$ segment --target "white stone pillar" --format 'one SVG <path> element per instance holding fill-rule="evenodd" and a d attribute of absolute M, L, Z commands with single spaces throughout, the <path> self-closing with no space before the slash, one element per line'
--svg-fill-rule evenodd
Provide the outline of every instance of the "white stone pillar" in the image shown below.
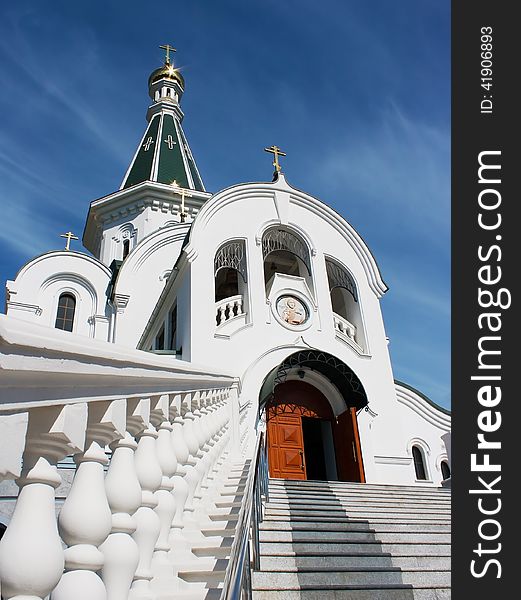
<path fill-rule="evenodd" d="M 162 472 L 162 476 L 159 488 L 155 493 L 157 504 L 155 511 L 159 518 L 160 528 L 152 559 L 152 566 L 153 578 L 151 584 L 152 588 L 158 597 L 163 597 L 178 587 L 178 580 L 174 575 L 173 568 L 168 555 L 170 550 L 169 535 L 175 512 L 175 502 L 172 492 L 174 484 L 171 480 L 177 469 L 177 458 L 173 448 L 172 435 L 173 428 L 169 420 L 169 395 L 163 395 L 152 399 L 151 420 L 158 432 L 158 436 L 156 444 L 158 462 Z"/>
<path fill-rule="evenodd" d="M 106 493 L 112 513 L 112 528 L 110 534 L 100 548 L 104 556 L 104 563 L 101 573 L 107 592 L 107 600 L 127 600 L 129 592 L 139 560 L 139 549 L 132 535 L 136 529 L 136 523 L 133 516 L 141 504 L 142 495 L 133 457 L 138 445 L 128 430 L 123 438 L 110 445 L 113 453 L 105 480 Z M 127 428 L 132 426 L 134 431 L 143 430 L 148 422 L 149 410 L 148 400 L 128 400 L 127 405 Z"/>
<path fill-rule="evenodd" d="M 57 462 L 72 453 L 83 450 L 87 415 L 86 404 L 71 405 L 30 409 L 21 477 L 17 480 L 20 490 L 12 518 L 0 544 L 0 579 L 2 583 L 2 595 L 5 600 L 37 600 L 45 598 L 58 583 L 62 575 L 64 566 L 64 556 L 57 526 L 55 508 L 55 490 L 61 482 L 56 466 Z"/>
<path fill-rule="evenodd" d="M 74 456 L 77 468 L 70 490 L 62 508 L 58 520 L 60 533 L 63 540 L 69 547 L 65 551 L 65 573 L 51 596 L 51 600 L 68 600 L 73 597 L 77 600 L 105 600 L 107 596 L 104 583 L 96 573 L 103 567 L 104 555 L 98 548 L 105 540 L 110 533 L 112 520 L 111 513 L 105 490 L 104 473 L 104 465 L 108 464 L 105 448 L 107 444 L 124 435 L 126 418 L 124 400 L 91 402 L 88 407 L 88 415 L 85 451 Z"/>
<path fill-rule="evenodd" d="M 151 568 L 152 555 L 160 532 L 160 522 L 155 510 L 158 501 L 154 495 L 161 483 L 162 473 L 157 457 L 156 445 L 157 433 L 153 426 L 149 424 L 146 428 L 136 434 L 138 445 L 135 455 L 135 463 L 136 471 L 142 490 L 142 496 L 141 505 L 135 513 L 136 527 L 133 537 L 139 547 L 139 561 L 129 595 L 129 600 L 152 600 L 156 598 L 149 583 L 153 576 Z"/>

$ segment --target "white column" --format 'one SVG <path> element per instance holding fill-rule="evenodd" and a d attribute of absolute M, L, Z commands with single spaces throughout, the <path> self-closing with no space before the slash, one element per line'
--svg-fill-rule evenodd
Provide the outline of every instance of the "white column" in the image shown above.
<path fill-rule="evenodd" d="M 169 543 L 171 548 L 170 553 L 171 560 L 194 559 L 188 543 L 182 532 L 184 525 L 184 512 L 189 492 L 189 486 L 185 478 L 188 468 L 193 468 L 188 463 L 190 452 L 183 433 L 183 427 L 184 419 L 180 416 L 181 406 L 181 395 L 175 395 L 170 406 L 170 415 L 172 419 L 172 441 L 178 464 L 176 472 L 171 480 L 173 485 L 173 494 L 175 505 L 175 511 L 170 530 Z"/>
<path fill-rule="evenodd" d="M 58 521 L 60 534 L 64 542 L 69 546 L 65 551 L 65 573 L 51 596 L 51 600 L 68 600 L 73 597 L 77 600 L 105 600 L 107 596 L 104 583 L 96 572 L 102 568 L 104 559 L 103 554 L 98 548 L 106 539 L 111 529 L 111 512 L 105 491 L 104 468 L 108 461 L 105 451 L 106 445 L 124 434 L 126 418 L 125 412 L 126 408 L 124 400 L 93 402 L 89 404 L 85 451 L 74 456 L 77 468 L 71 488 L 60 513 Z"/>
<path fill-rule="evenodd" d="M 58 533 L 55 509 L 55 490 L 61 482 L 56 466 L 57 462 L 69 454 L 83 449 L 87 415 L 87 408 L 85 404 L 30 409 L 29 420 L 21 477 L 17 480 L 20 490 L 12 518 L 0 544 L 0 579 L 2 583 L 2 595 L 5 600 L 37 600 L 45 598 L 58 583 L 63 573 L 64 561 L 63 549 Z"/>
<path fill-rule="evenodd" d="M 122 439 L 116 441 L 110 446 L 113 453 L 105 480 L 106 493 L 112 513 L 112 528 L 110 534 L 100 548 L 104 556 L 104 563 L 101 573 L 107 592 L 107 600 L 127 600 L 129 592 L 139 560 L 139 549 L 132 535 L 136 529 L 136 523 L 133 516 L 141 504 L 142 493 L 135 467 L 134 456 L 137 445 L 132 435 L 127 431 Z M 132 426 L 135 431 L 143 429 L 148 422 L 149 406 L 148 400 L 128 400 L 127 405 L 127 428 Z"/>
<path fill-rule="evenodd" d="M 151 562 L 154 549 L 160 530 L 160 521 L 155 511 L 157 500 L 154 494 L 161 484 L 162 472 L 157 459 L 156 444 L 157 432 L 149 423 L 147 428 L 137 433 L 138 448 L 135 453 L 135 465 L 137 474 L 142 490 L 142 496 L 141 505 L 135 513 L 136 525 L 136 530 L 133 535 L 139 549 L 139 561 L 129 595 L 129 600 L 154 600 L 155 596 L 150 585 L 152 577 Z"/>
<path fill-rule="evenodd" d="M 169 535 L 175 512 L 175 501 L 172 493 L 173 485 L 171 480 L 177 469 L 177 458 L 173 448 L 172 435 L 173 428 L 169 420 L 169 398 L 167 394 L 152 399 L 151 421 L 157 429 L 158 435 L 156 444 L 157 450 L 157 456 L 162 475 L 160 486 L 155 493 L 157 504 L 155 511 L 159 518 L 160 530 L 155 547 L 152 562 L 153 578 L 151 584 L 152 588 L 158 597 L 162 597 L 166 594 L 171 593 L 178 585 L 178 580 L 174 575 L 173 568 L 168 555 L 170 550 Z"/>

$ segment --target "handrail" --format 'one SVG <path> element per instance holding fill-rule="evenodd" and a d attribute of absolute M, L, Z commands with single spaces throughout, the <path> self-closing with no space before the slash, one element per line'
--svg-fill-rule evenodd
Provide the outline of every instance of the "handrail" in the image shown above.
<path fill-rule="evenodd" d="M 260 568 L 259 524 L 263 519 L 263 499 L 268 502 L 268 471 L 265 439 L 264 432 L 260 432 L 257 438 L 254 455 L 254 460 L 250 466 L 241 508 L 237 524 L 235 537 L 233 542 L 220 600 L 243 600 L 252 598 L 251 570 Z"/>

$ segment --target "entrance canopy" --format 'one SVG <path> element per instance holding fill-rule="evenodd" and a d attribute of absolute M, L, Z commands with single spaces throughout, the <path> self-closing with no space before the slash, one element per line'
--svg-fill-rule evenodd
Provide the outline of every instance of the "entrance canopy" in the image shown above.
<path fill-rule="evenodd" d="M 276 386 L 285 382 L 290 372 L 300 367 L 319 372 L 335 385 L 344 399 L 347 408 L 354 407 L 357 411 L 367 406 L 368 402 L 366 394 L 361 382 L 351 368 L 338 358 L 328 353 L 310 348 L 309 350 L 301 350 L 290 355 L 281 363 L 269 372 L 261 388 L 259 400 L 259 412 L 264 409 L 268 401 L 273 399 Z"/>

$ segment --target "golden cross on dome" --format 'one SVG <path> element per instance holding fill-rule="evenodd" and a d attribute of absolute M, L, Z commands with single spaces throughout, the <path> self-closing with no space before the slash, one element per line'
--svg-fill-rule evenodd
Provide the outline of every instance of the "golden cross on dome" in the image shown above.
<path fill-rule="evenodd" d="M 176 49 L 172 46 L 168 44 L 164 44 L 166 45 L 160 45 L 159 47 L 160 49 L 164 49 L 166 52 L 165 60 L 165 64 L 170 64 L 170 52 L 176 52 Z"/>
<path fill-rule="evenodd" d="M 181 222 L 185 222 L 187 214 L 185 211 L 185 197 L 192 197 L 192 194 L 188 193 L 185 189 L 180 187 L 176 180 L 174 180 L 170 183 L 181 196 L 181 212 L 180 214 Z"/>
<path fill-rule="evenodd" d="M 60 237 L 68 239 L 67 240 L 65 250 L 69 251 L 70 249 L 70 244 L 71 240 L 76 240 L 80 239 L 76 236 L 70 231 L 65 234 L 60 234 Z"/>
<path fill-rule="evenodd" d="M 274 145 L 272 146 L 264 149 L 265 151 L 273 154 L 274 156 L 273 166 L 275 167 L 275 173 L 280 173 L 281 171 L 281 167 L 279 163 L 279 156 L 286 156 L 286 153 L 282 151 L 279 147 L 278 147 Z"/>

